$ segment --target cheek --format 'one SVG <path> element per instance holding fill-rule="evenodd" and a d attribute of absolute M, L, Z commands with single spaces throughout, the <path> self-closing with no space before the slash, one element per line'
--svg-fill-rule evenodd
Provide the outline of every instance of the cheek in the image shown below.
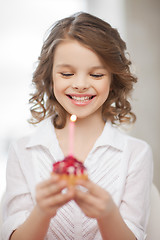
<path fill-rule="evenodd" d="M 53 77 L 53 84 L 54 92 L 60 92 L 62 88 L 63 84 L 61 84 L 61 82 L 59 78 L 57 77 Z"/>
<path fill-rule="evenodd" d="M 59 95 L 61 91 L 60 92 L 60 87 L 56 78 L 52 78 L 54 79 L 53 82 L 53 89 L 54 95 L 56 98 L 57 100 L 59 97 Z"/>
<path fill-rule="evenodd" d="M 104 95 L 106 95 L 106 99 L 107 99 L 109 95 L 111 88 L 110 90 L 111 84 L 111 77 L 108 79 L 107 80 L 104 84 L 103 91 L 104 91 Z"/>
<path fill-rule="evenodd" d="M 59 85 L 55 82 L 54 84 L 53 91 L 54 89 L 54 94 L 56 98 L 60 98 L 59 97 L 61 93 L 61 89 Z"/>
<path fill-rule="evenodd" d="M 109 83 L 106 83 L 102 84 L 100 89 L 99 90 L 100 95 L 105 99 L 107 99 L 110 91 L 110 84 Z"/>
<path fill-rule="evenodd" d="M 66 87 L 67 89 L 66 83 L 63 79 L 59 78 L 54 78 L 53 83 L 53 87 L 54 95 L 58 101 L 58 102 L 62 102 L 63 101 L 63 97 L 65 96 Z"/>
<path fill-rule="evenodd" d="M 68 82 L 67 79 L 63 79 L 61 76 L 57 75 L 54 76 L 53 74 L 53 84 L 55 89 L 59 91 L 62 91 L 68 87 L 69 80 Z"/>
<path fill-rule="evenodd" d="M 106 89 L 107 90 L 102 93 L 103 95 L 104 103 L 106 101 L 109 95 L 109 89 L 110 88 Z"/>

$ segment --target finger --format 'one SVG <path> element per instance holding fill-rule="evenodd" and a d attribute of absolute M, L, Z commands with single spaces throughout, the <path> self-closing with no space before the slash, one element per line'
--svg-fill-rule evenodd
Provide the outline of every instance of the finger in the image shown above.
<path fill-rule="evenodd" d="M 77 192 L 76 193 L 76 197 L 74 199 L 77 204 L 88 217 L 93 217 L 97 216 L 99 211 L 99 207 L 97 206 L 101 206 L 99 199 L 94 197 L 95 196 L 88 194 L 90 193 L 86 193 L 79 191 Z"/>
<path fill-rule="evenodd" d="M 61 181 L 56 184 L 53 184 L 43 190 L 43 196 L 46 197 L 53 195 L 54 195 L 61 192 L 61 191 L 67 187 L 67 182 L 65 181 Z"/>
<path fill-rule="evenodd" d="M 73 200 L 74 196 L 74 191 L 67 191 L 67 193 L 63 194 L 62 193 L 63 197 L 62 199 L 58 199 L 58 196 L 56 199 L 58 200 L 59 204 L 58 203 L 59 207 L 60 207 L 65 204 L 71 200 Z"/>
<path fill-rule="evenodd" d="M 96 200 L 96 197 L 89 192 L 90 191 L 84 192 L 78 189 L 76 189 L 74 195 L 75 202 L 76 201 L 80 203 L 82 203 L 80 202 L 87 204 L 91 204 L 91 206 L 93 202 L 93 205 Z"/>
<path fill-rule="evenodd" d="M 87 216 L 92 218 L 98 218 L 105 214 L 109 214 L 108 213 L 113 206 L 114 205 L 105 200 L 94 196 L 89 193 L 90 192 L 84 193 L 79 190 L 75 192 L 75 197 L 74 199 L 77 204 L 82 210 L 85 214 Z"/>
<path fill-rule="evenodd" d="M 54 175 L 52 176 L 48 179 L 44 181 L 43 181 L 38 184 L 37 185 L 38 188 L 45 188 L 53 183 L 57 183 L 59 180 L 59 176 L 58 175 Z"/>
<path fill-rule="evenodd" d="M 59 193 L 51 197 L 47 198 L 44 200 L 44 204 L 49 207 L 56 208 L 58 208 L 65 204 L 72 199 L 73 199 L 73 197 L 74 193 L 72 191 L 68 191 L 65 193 Z"/>
<path fill-rule="evenodd" d="M 91 194 L 97 197 L 101 196 L 103 193 L 103 195 L 107 193 L 106 190 L 105 190 L 96 184 L 89 180 L 85 181 L 87 180 L 79 180 L 75 183 L 82 186 L 86 188 L 90 193 Z"/>
<path fill-rule="evenodd" d="M 98 186 L 98 190 L 96 193 L 96 190 L 93 191 L 92 187 L 89 186 L 85 187 L 87 186 L 85 184 L 83 185 L 87 190 L 88 191 L 81 191 L 81 189 L 75 189 L 74 197 L 75 201 L 77 201 L 80 205 L 82 201 L 83 202 L 88 205 L 94 206 L 94 208 L 97 204 L 101 204 L 103 202 L 105 203 L 109 201 L 110 197 L 109 199 L 109 194 L 103 189 L 99 191 L 100 186 L 99 188 Z M 93 184 L 96 186 L 98 185 Z M 92 181 L 91 184 L 92 186 Z M 88 189 L 86 188 L 88 187 Z"/>
<path fill-rule="evenodd" d="M 37 192 L 37 198 L 40 199 L 49 198 L 47 197 L 53 196 L 57 194 L 63 192 L 61 191 L 67 187 L 67 185 L 66 181 L 61 181 L 56 184 L 55 183 L 48 186 L 48 187 L 40 189 Z"/>

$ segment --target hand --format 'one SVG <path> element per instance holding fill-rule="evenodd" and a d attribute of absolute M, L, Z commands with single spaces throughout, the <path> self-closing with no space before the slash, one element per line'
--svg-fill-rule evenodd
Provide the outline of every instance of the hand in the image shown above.
<path fill-rule="evenodd" d="M 37 185 L 36 190 L 36 196 L 37 206 L 41 215 L 45 217 L 50 218 L 56 215 L 57 210 L 63 205 L 65 204 L 73 198 L 74 193 L 73 189 L 69 188 L 67 189 L 66 193 L 62 193 L 62 190 L 66 188 L 67 186 L 67 182 L 65 181 L 59 180 L 59 177 L 57 176 L 51 176 L 51 178 Z"/>
<path fill-rule="evenodd" d="M 81 189 L 76 188 L 75 193 L 74 201 L 75 199 L 75 201 L 85 214 L 87 216 L 91 218 L 96 218 L 97 220 L 107 216 L 109 216 L 109 215 L 115 207 L 115 205 L 109 193 L 99 186 L 95 184 L 89 180 L 85 181 L 77 181 L 77 184 L 82 186 L 86 188 L 87 190 L 86 192 L 79 190 Z"/>

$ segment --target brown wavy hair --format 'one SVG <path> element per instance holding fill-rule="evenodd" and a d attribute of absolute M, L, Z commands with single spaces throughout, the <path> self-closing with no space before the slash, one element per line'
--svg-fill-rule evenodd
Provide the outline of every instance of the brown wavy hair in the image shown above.
<path fill-rule="evenodd" d="M 40 55 L 38 59 L 38 64 L 34 73 L 32 82 L 35 87 L 35 93 L 31 94 L 31 97 L 29 101 L 32 105 L 30 109 L 32 116 L 29 123 L 38 123 L 47 117 L 53 116 L 53 123 L 56 128 L 64 128 L 66 121 L 66 111 L 58 102 L 54 96 L 52 75 L 53 61 L 55 50 L 59 43 L 60 43 L 66 39 L 76 40 L 93 50 L 99 57 L 108 69 L 109 68 L 112 74 L 111 89 L 109 95 L 102 108 L 102 116 L 105 121 L 109 120 L 114 124 L 119 124 L 123 122 L 131 123 L 135 122 L 136 118 L 135 114 L 131 110 L 131 105 L 128 99 L 133 88 L 133 83 L 137 82 L 137 78 L 132 74 L 130 69 L 131 63 L 126 53 L 126 44 L 121 38 L 117 30 L 111 27 L 111 25 L 97 17 L 87 13 L 80 12 L 56 22 L 51 28 L 48 36 L 44 42 Z"/>

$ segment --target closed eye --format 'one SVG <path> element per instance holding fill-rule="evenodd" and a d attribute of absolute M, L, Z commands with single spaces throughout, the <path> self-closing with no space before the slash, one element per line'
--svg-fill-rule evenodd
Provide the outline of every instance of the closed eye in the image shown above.
<path fill-rule="evenodd" d="M 75 74 L 69 73 L 65 73 L 61 72 L 60 74 L 65 77 L 69 77 L 74 75 Z"/>
<path fill-rule="evenodd" d="M 90 76 L 96 78 L 100 78 L 104 76 L 104 74 L 90 74 Z"/>

